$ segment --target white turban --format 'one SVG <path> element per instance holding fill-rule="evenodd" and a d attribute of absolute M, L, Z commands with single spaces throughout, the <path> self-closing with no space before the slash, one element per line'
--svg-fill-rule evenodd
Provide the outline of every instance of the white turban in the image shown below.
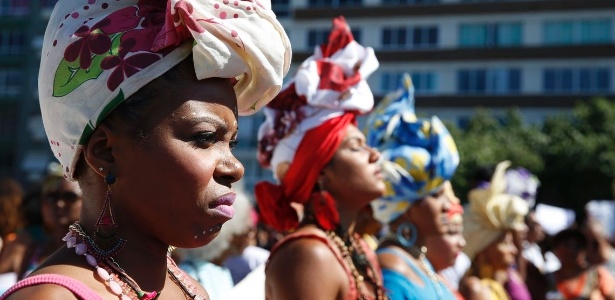
<path fill-rule="evenodd" d="M 272 11 L 270 0 L 214 0 L 208 1 L 186 0 L 74 0 L 58 2 L 51 16 L 45 33 L 39 77 L 39 95 L 43 121 L 52 150 L 62 165 L 66 177 L 71 179 L 82 148 L 92 132 L 114 108 L 149 82 L 158 77 L 192 54 L 197 78 L 233 78 L 237 80 L 235 87 L 240 115 L 249 115 L 267 104 L 280 90 L 291 60 L 291 48 L 287 35 Z"/>

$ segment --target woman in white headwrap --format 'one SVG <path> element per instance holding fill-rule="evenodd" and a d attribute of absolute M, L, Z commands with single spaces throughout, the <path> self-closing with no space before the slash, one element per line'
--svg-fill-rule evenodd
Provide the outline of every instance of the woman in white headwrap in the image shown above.
<path fill-rule="evenodd" d="M 360 209 L 384 192 L 383 176 L 378 163 L 379 153 L 365 144 L 365 137 L 356 126 L 356 116 L 368 112 L 373 106 L 373 96 L 365 79 L 379 66 L 372 48 L 362 46 L 355 41 L 348 25 L 343 17 L 333 19 L 333 25 L 327 43 L 316 47 L 314 55 L 303 62 L 293 79 L 265 110 L 267 118 L 259 130 L 259 156 L 261 165 L 272 168 L 278 183 L 262 182 L 256 185 L 255 194 L 263 221 L 279 232 L 290 233 L 273 247 L 266 268 L 266 299 L 348 299 L 384 299 L 380 271 L 373 252 L 353 230 L 356 217 Z"/>
<path fill-rule="evenodd" d="M 530 294 L 518 272 L 513 269 L 518 252 L 513 240 L 516 232 L 526 230 L 524 219 L 530 208 L 527 201 L 513 194 L 506 194 L 506 183 L 505 172 L 509 165 L 510 161 L 503 161 L 497 165 L 490 182 L 480 183 L 478 187 L 468 193 L 469 205 L 463 216 L 464 228 L 463 234 L 467 243 L 464 250 L 472 262 L 470 269 L 460 285 L 460 292 L 464 295 L 471 290 L 476 289 L 469 283 L 475 283 L 477 278 L 488 290 L 491 299 L 530 299 Z"/>
<path fill-rule="evenodd" d="M 39 95 L 44 126 L 53 152 L 62 165 L 65 177 L 79 183 L 83 192 L 83 205 L 79 221 L 67 227 L 66 245 L 0 298 L 7 299 L 208 299 L 207 293 L 197 282 L 178 269 L 168 255 L 171 246 L 189 248 L 203 246 L 215 238 L 224 222 L 232 218 L 235 195 L 231 185 L 243 176 L 243 167 L 231 152 L 237 137 L 237 115 L 251 114 L 269 102 L 279 91 L 290 62 L 290 46 L 287 36 L 271 10 L 269 1 L 119 0 L 76 0 L 58 2 L 51 16 L 44 39 L 39 79 Z"/>

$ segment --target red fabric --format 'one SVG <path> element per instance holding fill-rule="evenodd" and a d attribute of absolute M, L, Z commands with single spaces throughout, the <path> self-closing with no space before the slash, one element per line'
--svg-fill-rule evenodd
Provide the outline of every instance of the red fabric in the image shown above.
<path fill-rule="evenodd" d="M 320 46 L 323 57 L 329 57 L 339 50 L 347 46 L 351 42 L 355 40 L 350 29 L 343 15 L 333 19 L 333 24 L 331 32 L 328 39 L 327 43 Z"/>
<path fill-rule="evenodd" d="M 255 187 L 255 194 L 264 222 L 280 232 L 284 232 L 295 229 L 299 224 L 295 210 L 290 206 L 290 202 L 305 204 L 312 198 L 317 222 L 326 230 L 333 230 L 339 222 L 339 215 L 336 208 L 334 199 L 326 192 L 313 192 L 321 171 L 331 159 L 345 136 L 345 130 L 348 125 L 355 122 L 355 113 L 346 113 L 341 116 L 327 120 L 319 126 L 308 131 L 299 145 L 294 158 L 286 174 L 279 185 L 268 182 L 260 182 Z"/>

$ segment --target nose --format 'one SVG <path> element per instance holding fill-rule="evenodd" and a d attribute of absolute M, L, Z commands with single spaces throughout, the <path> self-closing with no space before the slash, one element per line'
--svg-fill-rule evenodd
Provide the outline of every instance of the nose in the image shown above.
<path fill-rule="evenodd" d="M 466 244 L 466 242 L 465 237 L 464 239 L 462 235 L 459 240 L 458 244 L 460 248 L 464 248 Z"/>
<path fill-rule="evenodd" d="M 368 152 L 369 150 L 369 161 L 370 163 L 374 163 L 378 161 L 380 157 L 381 154 L 380 153 L 377 149 L 367 146 L 366 145 Z"/>
<path fill-rule="evenodd" d="M 64 208 L 66 205 L 66 201 L 63 199 L 59 199 L 55 202 L 55 206 L 58 208 Z"/>
<path fill-rule="evenodd" d="M 229 151 L 229 155 L 220 161 L 217 166 L 215 172 L 216 172 L 215 176 L 221 179 L 225 183 L 230 184 L 239 181 L 244 175 L 244 168 L 241 162 L 233 155 Z"/>

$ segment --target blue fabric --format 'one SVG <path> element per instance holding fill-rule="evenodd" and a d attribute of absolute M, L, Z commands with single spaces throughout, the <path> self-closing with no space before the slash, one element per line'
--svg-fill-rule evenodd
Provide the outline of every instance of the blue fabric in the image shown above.
<path fill-rule="evenodd" d="M 390 300 L 421 300 L 430 299 L 455 300 L 456 298 L 448 288 L 440 281 L 440 285 L 442 292 L 442 296 L 438 297 L 437 291 L 431 280 L 423 270 L 403 254 L 396 250 L 385 248 L 377 251 L 378 254 L 383 253 L 390 253 L 397 256 L 405 261 L 408 266 L 412 269 L 414 273 L 418 275 L 423 283 L 423 285 L 419 285 L 409 280 L 403 275 L 396 271 L 384 268 L 382 270 L 384 287 Z M 433 270 L 433 267 L 428 263 L 429 267 Z"/>
<path fill-rule="evenodd" d="M 396 166 L 392 171 L 393 175 L 387 176 L 387 189 L 385 195 L 372 205 L 377 216 L 381 211 L 387 222 L 393 220 L 400 215 L 414 202 L 438 191 L 444 182 L 452 177 L 459 163 L 459 154 L 454 141 L 448 130 L 436 115 L 429 118 L 418 118 L 415 112 L 414 88 L 410 76 L 406 73 L 403 77 L 397 90 L 387 94 L 370 115 L 367 121 L 365 131 L 368 145 L 377 148 L 382 154 L 384 160 L 392 162 Z"/>

